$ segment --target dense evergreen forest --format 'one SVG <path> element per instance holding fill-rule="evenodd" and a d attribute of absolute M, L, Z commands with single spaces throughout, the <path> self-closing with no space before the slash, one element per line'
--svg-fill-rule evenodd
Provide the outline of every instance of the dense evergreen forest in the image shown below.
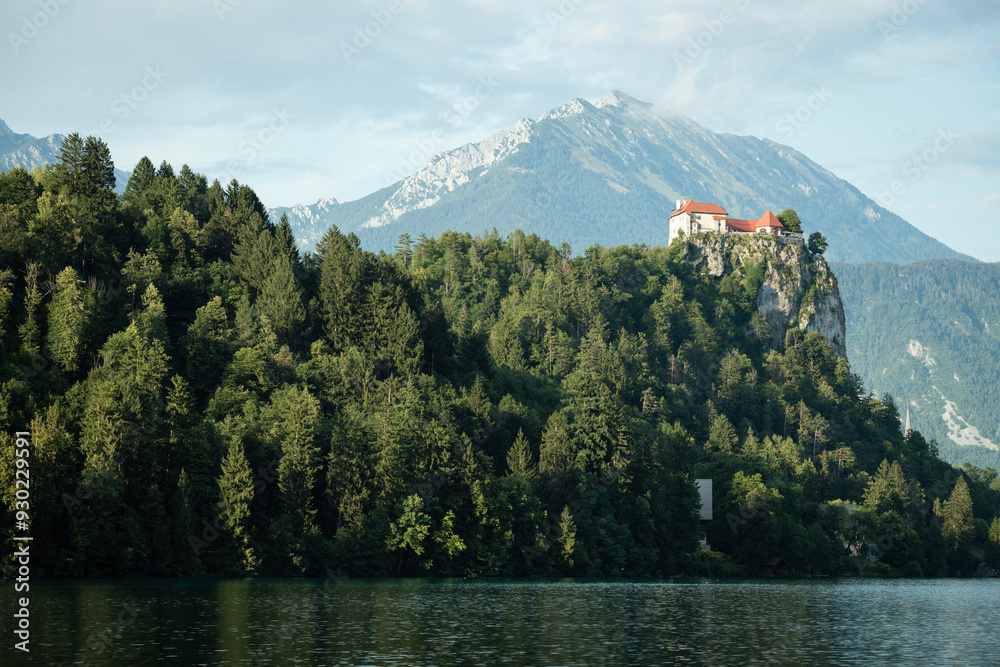
<path fill-rule="evenodd" d="M 115 194 L 113 164 L 103 141 L 70 135 L 58 163 L 44 170 L 0 174 L 0 525 L 9 546 L 15 511 L 14 433 L 30 430 L 32 565 L 51 577 L 308 575 L 581 576 L 757 575 L 763 562 L 778 555 L 800 574 L 971 575 L 983 561 L 1000 568 L 1000 482 L 996 470 L 950 467 L 918 432 L 903 435 L 895 401 L 871 395 L 820 335 L 790 331 L 778 350 L 755 307 L 763 272 L 750 266 L 741 279 L 703 276 L 683 259 L 682 247 L 590 247 L 581 257 L 528 233 L 401 238 L 394 254 L 365 252 L 356 237 L 331 228 L 312 254 L 299 254 L 286 219 L 272 221 L 250 186 L 212 183 L 189 169 L 140 160 L 122 197 Z M 697 477 L 714 479 L 716 519 L 708 529 L 713 552 L 698 552 Z"/>

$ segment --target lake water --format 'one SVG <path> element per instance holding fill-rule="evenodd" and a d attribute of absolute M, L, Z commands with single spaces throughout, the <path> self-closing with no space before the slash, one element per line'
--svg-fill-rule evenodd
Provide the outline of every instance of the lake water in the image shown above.
<path fill-rule="evenodd" d="M 71 582 L 31 583 L 31 660 L 12 650 L 13 583 L 3 584 L 8 608 L 0 664 L 114 664 L 119 666 L 151 664 L 450 665 L 610 665 L 708 664 L 887 665 L 1000 665 L 1000 580 L 835 580 L 792 582 L 453 580 L 368 580 L 329 578 L 325 580 L 238 580 Z"/>

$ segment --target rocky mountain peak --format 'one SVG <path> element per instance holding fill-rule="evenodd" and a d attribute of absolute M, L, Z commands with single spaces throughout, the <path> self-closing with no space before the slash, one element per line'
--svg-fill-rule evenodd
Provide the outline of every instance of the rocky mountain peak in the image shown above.
<path fill-rule="evenodd" d="M 10 152 L 15 150 L 24 144 L 35 139 L 31 135 L 14 133 L 4 121 L 0 119 L 0 153 Z"/>
<path fill-rule="evenodd" d="M 595 104 L 578 98 L 541 115 L 536 122 L 524 119 L 484 140 L 430 156 L 417 171 L 369 196 L 302 219 L 311 231 L 317 219 L 356 233 L 373 248 L 391 248 L 401 233 L 433 235 L 449 229 L 479 233 L 494 228 L 505 234 L 519 228 L 578 247 L 632 243 L 667 244 L 666 217 L 680 197 L 719 204 L 734 218 L 756 219 L 766 210 L 796 209 L 808 232 L 821 231 L 829 241 L 829 258 L 840 261 L 912 261 L 930 257 L 966 258 L 919 231 L 795 149 L 755 137 L 720 133 L 613 89 Z"/>
<path fill-rule="evenodd" d="M 617 107 L 625 109 L 632 108 L 644 108 L 648 109 L 653 108 L 653 105 L 636 99 L 621 91 L 616 89 L 612 89 L 601 98 L 595 105 L 596 108 L 601 109 L 608 107 Z"/>

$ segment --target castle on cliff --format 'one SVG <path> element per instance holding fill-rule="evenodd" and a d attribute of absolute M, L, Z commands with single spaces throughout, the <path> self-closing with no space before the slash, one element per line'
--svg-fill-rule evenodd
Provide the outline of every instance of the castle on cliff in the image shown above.
<path fill-rule="evenodd" d="M 699 203 L 692 200 L 683 199 L 676 202 L 676 207 L 669 219 L 669 238 L 671 242 L 682 233 L 686 236 L 702 232 L 749 234 L 765 234 L 778 237 L 800 237 L 800 235 L 787 230 L 773 213 L 769 210 L 758 220 L 743 220 L 729 217 L 727 212 L 720 205 L 709 203 Z"/>

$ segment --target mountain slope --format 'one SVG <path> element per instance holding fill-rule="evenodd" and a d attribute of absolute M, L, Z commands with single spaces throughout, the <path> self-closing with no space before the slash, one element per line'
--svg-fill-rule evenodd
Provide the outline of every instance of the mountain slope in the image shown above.
<path fill-rule="evenodd" d="M 793 149 L 768 140 L 714 133 L 688 119 L 670 115 L 615 90 L 593 105 L 579 98 L 534 120 L 523 120 L 483 141 L 432 156 L 420 170 L 396 184 L 359 200 L 360 206 L 342 205 L 274 209 L 276 213 L 287 212 L 305 250 L 321 228 L 333 225 L 357 233 L 368 248 L 390 248 L 401 233 L 434 235 L 448 229 L 478 233 L 495 228 L 503 234 L 522 226 L 581 251 L 592 244 L 667 243 L 666 219 L 680 197 L 720 203 L 733 217 L 756 218 L 767 209 L 796 208 L 808 230 L 821 230 L 830 242 L 829 258 L 841 261 L 912 261 L 931 258 L 971 259 L 934 240 L 866 197 L 857 189 Z"/>
<path fill-rule="evenodd" d="M 948 260 L 933 260 L 902 266 L 885 263 L 833 265 L 839 280 L 848 324 L 847 346 L 853 369 L 863 377 L 867 387 L 881 394 L 887 392 L 895 396 L 902 412 L 909 397 L 912 426 L 939 441 L 942 457 L 955 463 L 965 461 L 1000 468 L 1000 365 L 1000 264 L 977 264 Z"/>
<path fill-rule="evenodd" d="M 59 134 L 52 134 L 42 138 L 36 138 L 28 134 L 16 134 L 8 127 L 4 121 L 0 120 L 0 172 L 10 171 L 18 166 L 30 171 L 35 168 L 58 162 L 60 148 L 66 136 Z M 116 182 L 115 191 L 123 193 L 131 173 L 115 168 Z"/>

